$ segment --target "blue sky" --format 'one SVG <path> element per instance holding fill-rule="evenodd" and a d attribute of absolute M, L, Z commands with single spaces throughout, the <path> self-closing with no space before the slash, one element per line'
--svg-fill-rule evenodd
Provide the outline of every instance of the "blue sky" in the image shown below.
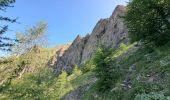
<path fill-rule="evenodd" d="M 82 35 L 80 36 L 84 36 L 88 33 L 91 33 L 92 30 L 99 19 L 109 17 L 112 13 L 116 5 L 121 5 L 119 4 L 126 5 L 127 0 L 16 0 L 16 3 L 15 3 L 13 8 L 9 8 L 6 13 L 2 14 L 8 16 L 15 18 L 15 17 L 19 17 L 18 22 L 19 20 L 20 24 L 14 24 L 9 28 L 13 31 L 9 31 L 10 35 L 15 34 L 15 32 L 22 31 L 27 28 L 37 24 L 40 21 L 47 21 L 49 26 L 48 28 L 47 35 L 48 35 L 49 47 L 53 47 L 57 45 L 68 43 L 73 41 L 78 34 Z"/>

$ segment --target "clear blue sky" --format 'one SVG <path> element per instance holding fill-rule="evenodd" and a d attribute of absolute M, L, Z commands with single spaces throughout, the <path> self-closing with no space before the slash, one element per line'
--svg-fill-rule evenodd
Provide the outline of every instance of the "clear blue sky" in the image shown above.
<path fill-rule="evenodd" d="M 19 17 L 18 21 L 22 24 L 14 24 L 10 27 L 13 31 L 8 32 L 11 33 L 9 34 L 14 33 L 18 31 L 24 31 L 24 29 L 30 26 L 34 25 L 40 21 L 47 21 L 49 25 L 48 32 L 49 47 L 53 47 L 57 45 L 72 42 L 79 33 L 81 36 L 85 36 L 88 33 L 90 33 L 99 19 L 109 17 L 112 13 L 117 4 L 121 5 L 119 4 L 125 5 L 128 0 L 16 0 L 15 7 L 13 8 L 9 8 L 5 14 L 3 14 L 12 17 Z"/>

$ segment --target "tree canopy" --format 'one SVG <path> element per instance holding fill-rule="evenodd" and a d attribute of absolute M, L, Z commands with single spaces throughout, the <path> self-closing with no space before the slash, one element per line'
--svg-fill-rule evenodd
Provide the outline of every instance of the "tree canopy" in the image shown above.
<path fill-rule="evenodd" d="M 13 53 L 19 55 L 17 54 L 22 54 L 27 52 L 33 48 L 35 46 L 41 46 L 41 47 L 45 45 L 47 41 L 46 40 L 46 33 L 45 35 L 48 25 L 46 22 L 39 22 L 37 25 L 30 28 L 26 30 L 24 31 L 26 32 L 20 32 L 16 33 L 16 38 L 19 42 L 10 48 L 13 48 L 11 49 Z"/>
<path fill-rule="evenodd" d="M 166 43 L 170 40 L 170 4 L 170 0 L 132 0 L 128 5 L 128 9 L 127 13 L 125 17 L 125 21 L 129 30 L 129 35 L 131 42 L 133 42 L 141 40 L 146 43 L 150 43 L 151 42 L 157 45 L 158 46 L 162 45 Z"/>

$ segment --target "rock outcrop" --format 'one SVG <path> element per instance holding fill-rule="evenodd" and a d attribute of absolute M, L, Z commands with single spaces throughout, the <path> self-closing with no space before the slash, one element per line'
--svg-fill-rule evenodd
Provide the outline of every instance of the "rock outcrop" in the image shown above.
<path fill-rule="evenodd" d="M 70 44 L 66 44 L 64 45 L 60 45 L 56 47 L 55 47 L 53 51 L 55 52 L 55 55 L 53 56 L 52 57 L 48 63 L 49 66 L 54 67 L 55 63 L 56 61 L 57 63 L 57 61 L 61 56 L 62 58 L 62 56 L 65 52 L 70 46 Z"/>
<path fill-rule="evenodd" d="M 75 65 L 79 65 L 85 62 L 91 58 L 95 53 L 95 52 L 99 45 L 104 45 L 108 47 L 114 48 L 118 47 L 121 43 L 127 43 L 128 41 L 128 31 L 126 27 L 123 22 L 123 18 L 121 18 L 125 15 L 126 11 L 126 7 L 124 6 L 118 5 L 115 9 L 113 13 L 110 17 L 110 18 L 105 19 L 101 19 L 96 25 L 91 34 L 84 37 L 80 37 L 79 34 L 77 37 L 73 42 L 70 47 L 66 50 L 64 54 L 60 57 L 58 59 L 55 63 L 55 64 L 54 68 L 56 73 L 62 72 L 60 71 L 62 70 L 66 70 L 67 72 L 71 72 L 73 66 Z"/>

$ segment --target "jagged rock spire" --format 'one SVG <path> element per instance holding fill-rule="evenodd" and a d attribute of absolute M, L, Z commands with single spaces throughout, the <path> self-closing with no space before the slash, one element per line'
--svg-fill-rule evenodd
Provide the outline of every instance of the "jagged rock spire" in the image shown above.
<path fill-rule="evenodd" d="M 127 43 L 128 41 L 128 32 L 126 27 L 123 22 L 123 19 L 120 17 L 125 15 L 126 9 L 127 8 L 126 6 L 118 5 L 115 9 L 113 13 L 110 18 L 102 19 L 97 23 L 91 34 L 86 36 L 87 37 L 80 37 L 80 35 L 78 35 L 66 52 L 58 59 L 54 67 L 57 74 L 58 73 L 62 71 L 63 69 L 70 73 L 74 64 L 79 65 L 90 59 L 94 56 L 95 52 L 98 47 L 98 44 L 102 44 L 109 47 L 113 48 L 117 47 L 122 43 Z"/>

